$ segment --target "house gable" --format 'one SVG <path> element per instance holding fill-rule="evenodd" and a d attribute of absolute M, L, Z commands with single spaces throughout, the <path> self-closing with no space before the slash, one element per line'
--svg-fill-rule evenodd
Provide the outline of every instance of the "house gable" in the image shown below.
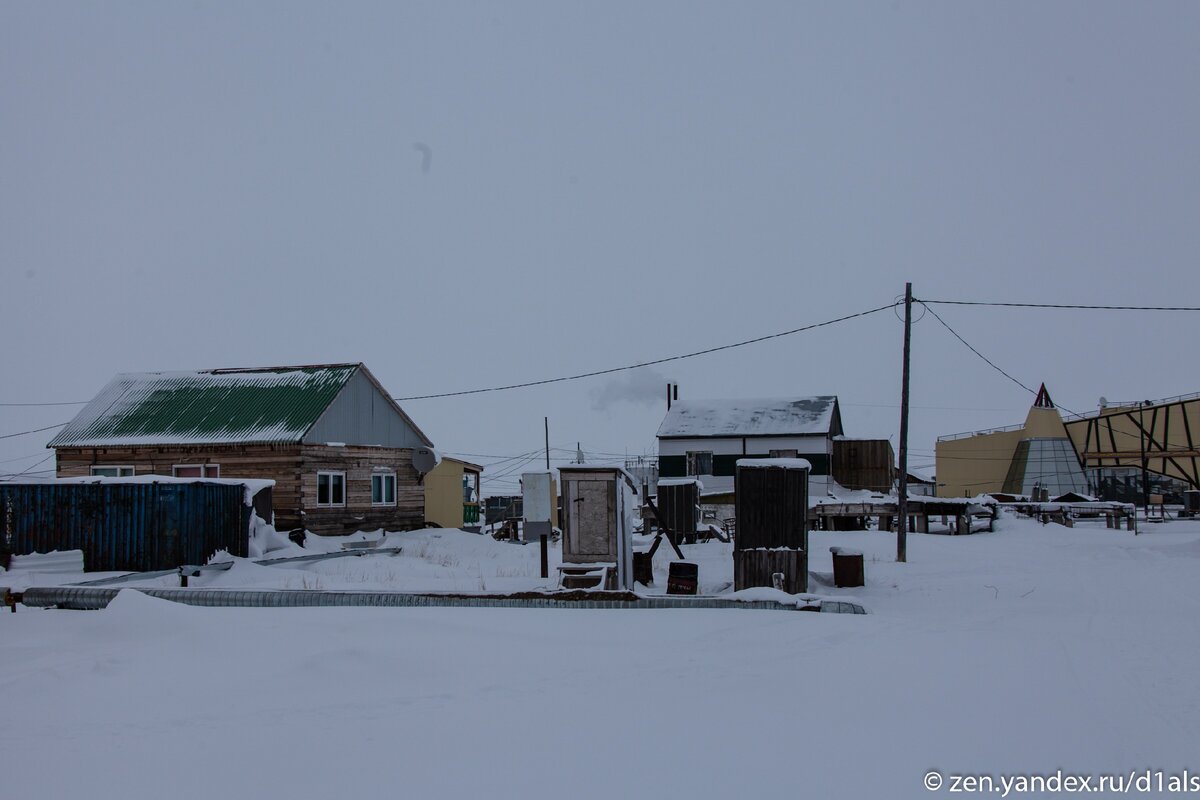
<path fill-rule="evenodd" d="M 304 435 L 302 441 L 306 444 L 321 444 L 335 442 L 353 445 L 405 448 L 431 447 L 430 440 L 389 396 L 364 366 L 359 365 L 337 395 Z"/>

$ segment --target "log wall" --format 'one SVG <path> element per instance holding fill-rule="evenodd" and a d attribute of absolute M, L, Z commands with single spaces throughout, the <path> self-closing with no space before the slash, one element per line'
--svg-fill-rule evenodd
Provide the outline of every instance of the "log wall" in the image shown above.
<path fill-rule="evenodd" d="M 175 465 L 219 464 L 221 478 L 260 478 L 276 480 L 273 497 L 276 529 L 284 531 L 302 527 L 319 534 L 346 534 L 359 530 L 407 530 L 422 527 L 424 520 L 424 489 L 413 466 L 411 449 L 373 447 L 282 444 L 241 445 L 155 446 L 112 448 L 61 448 L 57 450 L 58 477 L 88 476 L 93 465 L 133 466 L 136 474 L 172 475 Z M 316 507 L 318 470 L 346 472 L 346 505 L 342 507 Z M 396 506 L 375 506 L 371 505 L 371 476 L 376 470 L 396 473 Z"/>

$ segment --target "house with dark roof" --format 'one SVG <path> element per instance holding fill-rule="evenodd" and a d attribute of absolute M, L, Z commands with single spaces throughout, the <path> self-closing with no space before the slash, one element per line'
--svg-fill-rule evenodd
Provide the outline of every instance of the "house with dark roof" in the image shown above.
<path fill-rule="evenodd" d="M 421 468 L 428 470 L 436 459 L 430 440 L 362 363 L 116 375 L 47 445 L 56 451 L 58 477 L 153 475 L 202 478 L 273 478 L 274 523 L 279 530 L 302 528 L 321 534 L 341 534 L 361 530 L 404 530 L 422 527 L 425 519 L 425 499 Z"/>
<path fill-rule="evenodd" d="M 840 412 L 836 395 L 797 398 L 718 400 L 677 400 L 671 403 L 657 433 L 660 478 L 695 477 L 700 479 L 706 495 L 733 493 L 737 460 L 743 458 L 804 458 L 812 464 L 810 496 L 823 495 L 830 473 L 834 437 L 843 434 Z"/>

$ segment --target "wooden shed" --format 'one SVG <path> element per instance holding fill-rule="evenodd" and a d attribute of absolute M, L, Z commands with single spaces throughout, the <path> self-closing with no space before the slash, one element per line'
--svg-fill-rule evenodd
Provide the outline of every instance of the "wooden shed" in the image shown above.
<path fill-rule="evenodd" d="M 660 518 L 670 531 L 675 544 L 688 543 L 695 543 L 696 539 L 702 484 L 697 479 L 660 479 L 658 483 L 656 502 Z"/>
<path fill-rule="evenodd" d="M 404 530 L 422 527 L 425 517 L 423 475 L 416 465 L 432 467 L 431 442 L 361 363 L 260 368 L 124 374 L 116 376 L 48 445 L 56 450 L 58 477 L 154 475 L 195 478 L 260 478 L 274 480 L 274 524 L 281 530 L 303 528 L 320 534 L 343 534 L 361 530 Z"/>
<path fill-rule="evenodd" d="M 835 437 L 832 444 L 832 477 L 837 484 L 848 489 L 869 491 L 886 494 L 891 492 L 897 477 L 895 454 L 891 444 L 887 439 L 856 439 L 844 437 Z"/>
<path fill-rule="evenodd" d="M 609 569 L 615 578 L 615 587 L 629 590 L 633 589 L 632 520 L 636 507 L 636 490 L 632 478 L 620 468 L 585 464 L 573 464 L 559 468 L 562 483 L 563 517 L 562 559 L 564 569 L 569 570 L 571 565 L 592 566 L 598 569 Z"/>
<path fill-rule="evenodd" d="M 807 523 L 809 462 L 802 459 L 743 459 L 738 462 L 736 478 L 736 530 L 734 554 L 735 590 L 761 586 L 774 586 L 774 574 L 783 573 L 783 591 L 794 593 L 807 591 L 807 560 L 808 542 Z"/>

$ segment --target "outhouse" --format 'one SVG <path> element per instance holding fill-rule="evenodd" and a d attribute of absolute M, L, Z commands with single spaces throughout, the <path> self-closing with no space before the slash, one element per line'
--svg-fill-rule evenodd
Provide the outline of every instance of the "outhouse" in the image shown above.
<path fill-rule="evenodd" d="M 632 544 L 633 517 L 637 509 L 636 489 L 632 478 L 622 468 L 583 464 L 572 464 L 559 468 L 562 485 L 563 510 L 562 569 L 564 586 L 580 587 L 591 585 L 605 588 L 633 590 Z"/>
<path fill-rule="evenodd" d="M 776 586 L 776 575 L 782 575 L 780 588 L 791 594 L 807 591 L 807 561 L 808 539 L 807 523 L 809 462 L 803 459 L 777 458 L 773 459 L 739 459 L 736 469 L 736 531 L 734 553 L 735 590 L 763 586 Z"/>

